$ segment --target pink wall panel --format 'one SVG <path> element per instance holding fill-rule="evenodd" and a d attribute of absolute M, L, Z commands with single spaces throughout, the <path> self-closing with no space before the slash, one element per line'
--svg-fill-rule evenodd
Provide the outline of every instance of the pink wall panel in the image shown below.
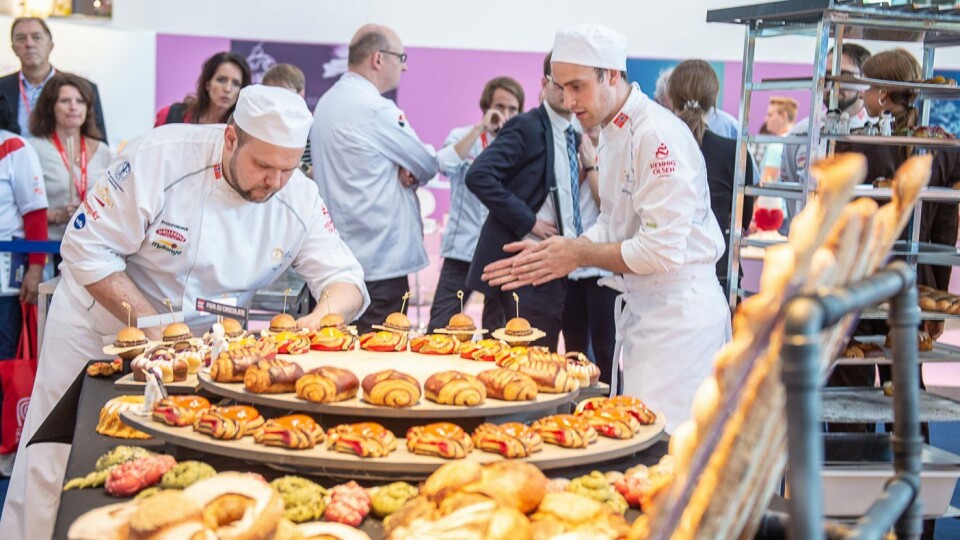
<path fill-rule="evenodd" d="M 157 71 L 156 106 L 158 110 L 171 104 L 182 100 L 186 94 L 194 92 L 201 69 L 204 60 L 217 52 L 230 50 L 231 40 L 226 38 L 214 38 L 158 34 L 156 51 Z"/>

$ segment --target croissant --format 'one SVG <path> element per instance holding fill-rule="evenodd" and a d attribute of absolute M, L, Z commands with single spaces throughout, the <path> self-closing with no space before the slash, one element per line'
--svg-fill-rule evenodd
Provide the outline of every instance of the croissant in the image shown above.
<path fill-rule="evenodd" d="M 296 382 L 304 373 L 302 367 L 296 363 L 276 358 L 270 360 L 263 360 L 247 369 L 244 376 L 244 384 L 247 391 L 260 394 L 269 393 L 282 393 L 294 391 Z"/>
<path fill-rule="evenodd" d="M 477 342 L 468 341 L 461 343 L 460 350 L 460 354 L 462 358 L 470 360 L 485 361 L 494 361 L 497 355 L 510 350 L 510 347 L 500 340 L 494 339 L 484 339 Z"/>
<path fill-rule="evenodd" d="M 552 361 L 532 360 L 525 355 L 519 355 L 508 358 L 500 363 L 501 367 L 514 370 L 529 376 L 535 381 L 540 391 L 547 393 L 562 393 L 576 391 L 580 386 L 578 380 L 567 371 L 564 364 Z"/>
<path fill-rule="evenodd" d="M 414 405 L 418 402 L 421 395 L 421 389 L 418 381 L 410 375 L 389 369 L 367 375 L 362 381 L 363 395 L 364 400 L 375 405 L 395 407 L 406 407 Z"/>
<path fill-rule="evenodd" d="M 207 411 L 211 406 L 208 399 L 200 396 L 192 395 L 182 395 L 180 396 L 171 396 L 160 401 L 156 404 L 152 413 L 153 420 L 172 426 L 185 426 L 194 424 L 198 416 Z"/>
<path fill-rule="evenodd" d="M 394 352 L 407 350 L 408 344 L 408 338 L 406 333 L 386 331 L 377 331 L 364 334 L 359 338 L 361 349 L 380 352 Z"/>
<path fill-rule="evenodd" d="M 227 440 L 238 439 L 251 434 L 258 428 L 264 424 L 264 419 L 256 409 L 250 406 L 237 405 L 225 407 L 213 407 L 199 416 L 194 424 L 194 430 L 208 435 L 214 438 Z"/>
<path fill-rule="evenodd" d="M 500 368 L 481 371 L 476 377 L 485 387 L 487 395 L 492 398 L 508 401 L 527 401 L 536 399 L 538 391 L 536 382 L 530 376 L 508 369 Z"/>
<path fill-rule="evenodd" d="M 499 453 L 507 459 L 528 457 L 535 452 L 541 451 L 543 447 L 543 439 L 537 431 L 521 423 L 515 422 L 510 422 L 499 425 L 488 423 L 482 424 L 476 428 L 473 434 L 473 441 L 477 448 L 486 452 Z"/>
<path fill-rule="evenodd" d="M 310 348 L 314 350 L 327 351 L 346 351 L 352 349 L 356 341 L 356 337 L 352 334 L 341 330 L 335 327 L 324 327 L 314 333 L 311 339 Z"/>
<path fill-rule="evenodd" d="M 613 408 L 601 408 L 582 413 L 581 416 L 587 420 L 589 424 L 601 434 L 609 438 L 622 439 L 629 439 L 634 437 L 640 428 L 640 423 L 627 409 Z"/>
<path fill-rule="evenodd" d="M 440 355 L 444 355 L 457 354 L 460 347 L 460 342 L 454 335 L 434 334 L 430 334 L 415 338 L 410 343 L 410 349 L 421 354 Z"/>
<path fill-rule="evenodd" d="M 580 402 L 577 407 L 577 414 L 587 413 L 594 410 L 614 408 L 619 409 L 623 409 L 630 413 L 641 425 L 651 425 L 655 423 L 657 418 L 656 414 L 649 409 L 642 401 L 632 396 L 621 395 L 610 398 L 600 397 L 587 399 Z"/>
<path fill-rule="evenodd" d="M 306 373 L 296 381 L 295 389 L 298 397 L 305 400 L 317 403 L 328 403 L 337 402 L 352 398 L 356 395 L 359 385 L 359 381 L 355 374 L 348 370 L 329 366 L 322 366 Z"/>
<path fill-rule="evenodd" d="M 302 414 L 295 414 L 269 420 L 253 433 L 255 442 L 269 446 L 277 446 L 292 449 L 308 449 L 323 441 L 324 437 L 324 431 L 312 417 Z"/>
<path fill-rule="evenodd" d="M 407 449 L 413 453 L 436 456 L 447 459 L 462 459 L 475 448 L 470 437 L 460 426 L 447 422 L 439 422 L 423 426 L 414 426 L 407 430 L 406 437 Z"/>
<path fill-rule="evenodd" d="M 455 371 L 444 371 L 430 376 L 424 383 L 424 391 L 427 399 L 443 405 L 475 406 L 484 402 L 486 395 L 485 386 L 474 376 Z"/>
<path fill-rule="evenodd" d="M 536 421 L 530 427 L 538 432 L 545 442 L 568 448 L 585 448 L 598 440 L 598 433 L 585 418 L 566 414 L 560 414 L 546 417 Z"/>
<path fill-rule="evenodd" d="M 341 452 L 355 454 L 360 457 L 384 457 L 397 448 L 397 441 L 393 433 L 379 424 L 371 422 L 361 423 L 339 425 L 327 431 L 327 438 L 328 448 Z"/>
<path fill-rule="evenodd" d="M 223 383 L 234 383 L 243 381 L 246 370 L 260 361 L 274 358 L 276 354 L 276 348 L 271 344 L 259 342 L 254 346 L 222 351 L 218 357 L 212 362 L 210 372 L 211 378 L 215 381 Z"/>

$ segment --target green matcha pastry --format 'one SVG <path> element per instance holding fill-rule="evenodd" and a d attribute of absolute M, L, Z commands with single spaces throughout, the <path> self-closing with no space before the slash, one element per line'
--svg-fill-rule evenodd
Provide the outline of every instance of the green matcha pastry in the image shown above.
<path fill-rule="evenodd" d="M 200 480 L 214 476 L 218 473 L 213 467 L 205 463 L 197 461 L 184 461 L 179 463 L 162 476 L 161 485 L 165 489 L 183 489 Z"/>
<path fill-rule="evenodd" d="M 568 491 L 587 496 L 593 499 L 607 504 L 616 511 L 621 514 L 625 513 L 628 506 L 626 501 L 613 487 L 608 481 L 604 474 L 598 471 L 593 471 L 588 475 L 575 478 L 571 481 L 567 489 Z"/>
<path fill-rule="evenodd" d="M 271 482 L 271 486 L 281 494 L 285 505 L 285 517 L 291 521 L 298 523 L 317 520 L 323 516 L 326 504 L 324 498 L 328 491 L 318 484 L 302 477 L 286 476 Z"/>
<path fill-rule="evenodd" d="M 371 504 L 373 513 L 381 518 L 389 515 L 395 512 L 409 500 L 417 495 L 419 491 L 418 488 L 405 482 L 396 482 L 388 485 L 375 488 L 371 490 Z"/>

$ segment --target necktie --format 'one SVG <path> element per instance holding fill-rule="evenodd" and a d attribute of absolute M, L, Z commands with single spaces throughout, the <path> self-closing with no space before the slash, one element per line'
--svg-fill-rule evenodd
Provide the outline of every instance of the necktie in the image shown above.
<path fill-rule="evenodd" d="M 573 207 L 573 215 L 576 234 L 579 237 L 583 232 L 583 228 L 579 204 L 580 198 L 580 192 L 578 158 L 578 152 L 575 137 L 575 132 L 572 126 L 568 126 L 565 132 L 566 137 L 567 153 L 570 170 L 571 188 L 571 192 Z"/>

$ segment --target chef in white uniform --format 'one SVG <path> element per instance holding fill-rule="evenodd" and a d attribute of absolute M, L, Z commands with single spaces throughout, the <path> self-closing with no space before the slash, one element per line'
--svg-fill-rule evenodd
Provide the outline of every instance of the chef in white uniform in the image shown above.
<path fill-rule="evenodd" d="M 158 128 L 128 145 L 94 187 L 71 220 L 62 244 L 62 279 L 53 297 L 32 398 L 0 525 L 5 538 L 41 539 L 51 537 L 70 446 L 60 443 L 25 446 L 89 359 L 102 358 L 103 336 L 113 336 L 127 321 L 124 300 L 133 307 L 133 319 L 166 311 L 163 300 L 169 298 L 196 334 L 209 328 L 213 317 L 196 311 L 196 299 L 236 298 L 237 305 L 248 306 L 258 288 L 269 285 L 291 265 L 304 278 L 316 298 L 329 292 L 329 302 L 320 302 L 316 311 L 298 321 L 304 327 L 315 327 L 328 309 L 352 320 L 368 303 L 361 266 L 335 230 L 315 184 L 297 169 L 313 118 L 301 97 L 284 89 L 257 85 L 242 89 L 235 112 L 228 126 L 171 125 Z M 159 328 L 146 329 L 148 336 L 158 337 Z"/>
<path fill-rule="evenodd" d="M 730 337 L 730 313 L 719 285 L 714 266 L 724 251 L 722 232 L 711 210 L 705 163 L 691 131 L 669 111 L 646 97 L 637 86 L 626 81 L 626 38 L 612 29 L 596 25 L 582 25 L 557 32 L 553 54 L 553 81 L 564 89 L 564 104 L 571 109 L 585 128 L 602 125 L 598 154 L 600 177 L 601 214 L 595 225 L 577 239 L 554 237 L 538 244 L 525 241 L 504 247 L 520 254 L 486 267 L 484 278 L 510 289 L 530 283 L 535 285 L 566 275 L 575 268 L 589 266 L 609 269 L 617 274 L 601 281 L 620 291 L 616 309 L 619 361 L 624 373 L 624 393 L 643 399 L 653 410 L 665 413 L 668 433 L 690 416 L 693 396 L 700 383 L 712 372 L 712 358 Z"/>

